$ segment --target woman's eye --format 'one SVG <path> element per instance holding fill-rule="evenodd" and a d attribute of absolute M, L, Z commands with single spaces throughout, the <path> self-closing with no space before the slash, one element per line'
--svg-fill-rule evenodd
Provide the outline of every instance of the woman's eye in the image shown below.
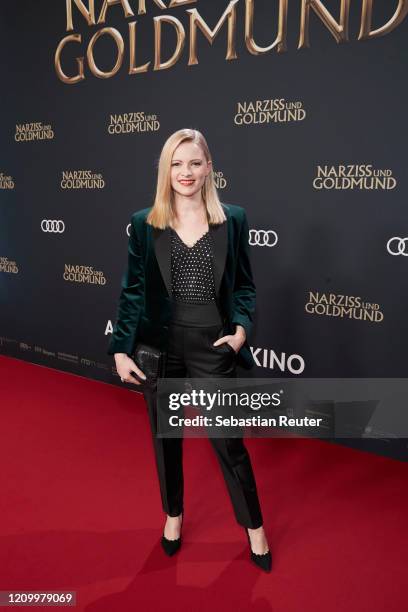
<path fill-rule="evenodd" d="M 172 166 L 178 166 L 180 165 L 179 162 L 176 162 L 172 163 Z M 200 166 L 201 164 L 201 162 L 193 162 L 193 165 L 196 165 Z"/>

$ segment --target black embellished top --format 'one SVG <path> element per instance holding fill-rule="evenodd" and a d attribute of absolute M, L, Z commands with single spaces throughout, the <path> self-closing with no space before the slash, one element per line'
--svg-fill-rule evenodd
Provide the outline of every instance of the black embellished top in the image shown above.
<path fill-rule="evenodd" d="M 196 327 L 218 326 L 223 323 L 216 296 L 214 276 L 214 259 L 212 238 L 209 230 L 199 238 L 192 247 L 187 246 L 181 239 L 174 229 L 170 227 L 171 237 L 171 271 L 172 293 L 172 320 L 178 324 Z"/>
<path fill-rule="evenodd" d="M 188 247 L 181 239 L 175 230 L 171 229 L 171 264 L 172 286 L 173 299 L 179 301 L 191 303 L 198 303 L 207 302 L 215 300 L 215 291 L 213 271 L 213 260 L 212 243 L 209 230 L 197 240 L 192 247 Z"/>

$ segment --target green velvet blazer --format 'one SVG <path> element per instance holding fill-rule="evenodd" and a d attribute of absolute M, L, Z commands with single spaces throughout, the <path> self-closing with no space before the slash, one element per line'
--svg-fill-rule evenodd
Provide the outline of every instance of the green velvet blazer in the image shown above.
<path fill-rule="evenodd" d="M 146 208 L 132 213 L 128 245 L 128 265 L 122 279 L 117 317 L 107 352 L 111 355 L 118 352 L 126 353 L 131 356 L 138 341 L 143 342 L 166 350 L 167 346 L 168 327 L 171 319 L 171 240 L 169 228 L 161 230 L 146 223 L 146 217 L 151 208 Z M 237 354 L 237 364 L 246 369 L 252 368 L 255 364 L 248 342 L 252 326 L 256 300 L 256 291 L 251 268 L 249 248 L 249 231 L 245 210 L 240 206 L 229 204 L 222 204 L 227 220 L 221 224 L 208 226 L 213 241 L 214 277 L 218 306 L 223 318 L 224 328 L 224 335 L 235 333 L 236 323 L 245 327 L 247 339 Z"/>

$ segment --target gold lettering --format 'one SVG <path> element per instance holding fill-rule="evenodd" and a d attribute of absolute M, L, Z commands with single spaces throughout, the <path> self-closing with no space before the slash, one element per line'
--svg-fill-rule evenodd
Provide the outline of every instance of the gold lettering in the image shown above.
<path fill-rule="evenodd" d="M 335 39 L 337 43 L 348 41 L 348 28 L 350 4 L 350 0 L 341 0 L 340 13 L 340 23 L 337 23 L 333 17 L 320 0 L 302 0 L 301 13 L 300 36 L 298 49 L 310 46 L 309 41 L 309 25 L 310 9 L 312 8 L 317 15 L 328 29 Z"/>
<path fill-rule="evenodd" d="M 116 74 L 122 65 L 124 54 L 124 43 L 121 34 L 115 28 L 107 27 L 108 28 L 103 28 L 94 34 L 89 43 L 87 50 L 87 57 L 90 70 L 96 76 L 100 78 L 109 78 Z M 118 54 L 115 66 L 108 72 L 104 72 L 97 67 L 93 56 L 93 50 L 95 42 L 104 34 L 111 36 L 117 45 Z"/>
<path fill-rule="evenodd" d="M 72 77 L 68 77 L 63 71 L 61 67 L 61 53 L 66 44 L 71 41 L 77 42 L 81 42 L 81 37 L 80 33 L 75 35 L 70 35 L 62 39 L 58 45 L 55 53 L 54 62 L 56 72 L 58 77 L 61 81 L 65 83 L 72 84 L 76 83 L 84 79 L 84 56 L 76 57 L 78 68 L 78 74 Z"/>
<path fill-rule="evenodd" d="M 381 27 L 371 32 L 372 22 L 372 0 L 363 0 L 362 10 L 361 27 L 358 38 L 358 40 L 373 38 L 387 34 L 400 24 L 408 14 L 408 0 L 399 0 L 396 11 L 389 21 Z"/>
<path fill-rule="evenodd" d="M 228 19 L 228 39 L 226 60 L 237 59 L 235 47 L 236 13 L 236 5 L 239 0 L 231 0 L 219 21 L 213 31 L 209 28 L 196 9 L 189 9 L 185 12 L 190 13 L 190 39 L 189 60 L 188 65 L 193 65 L 198 64 L 197 53 L 197 25 L 211 44 L 217 35 L 226 19 Z"/>
<path fill-rule="evenodd" d="M 255 43 L 253 36 L 254 6 L 254 0 L 246 0 L 245 21 L 245 41 L 248 51 L 254 55 L 258 55 L 270 51 L 276 46 L 277 48 L 277 52 L 280 53 L 287 51 L 287 46 L 286 42 L 287 36 L 288 0 L 279 0 L 278 34 L 274 42 L 267 47 L 261 47 Z"/>
<path fill-rule="evenodd" d="M 146 9 L 145 0 L 139 0 L 138 11 L 138 15 L 142 15 L 146 14 Z M 163 10 L 167 8 L 165 4 L 160 0 L 154 0 L 156 5 Z"/>
<path fill-rule="evenodd" d="M 160 70 L 172 67 L 178 59 L 184 47 L 185 41 L 185 31 L 180 21 L 174 17 L 170 16 L 160 16 L 158 17 L 154 17 L 154 28 L 155 50 L 155 57 L 154 70 Z M 176 48 L 172 56 L 165 62 L 161 63 L 161 40 L 162 22 L 171 23 L 174 27 L 177 34 L 177 43 Z"/>
<path fill-rule="evenodd" d="M 146 72 L 150 64 L 150 61 L 141 66 L 135 66 L 136 60 L 136 29 L 137 21 L 133 22 L 129 22 L 129 43 L 130 47 L 129 49 L 130 57 L 130 61 L 129 74 L 133 74 Z"/>
<path fill-rule="evenodd" d="M 89 0 L 89 9 L 86 8 L 81 0 L 74 0 L 75 4 L 81 13 L 85 18 L 87 22 L 88 26 L 95 25 L 95 19 L 94 0 Z M 72 0 L 66 0 L 66 9 L 67 25 L 66 30 L 68 31 L 73 30 L 72 11 Z"/>
<path fill-rule="evenodd" d="M 183 5 L 188 4 L 196 3 L 197 0 L 171 0 L 170 5 L 169 3 L 168 8 L 172 8 Z"/>
<path fill-rule="evenodd" d="M 107 9 L 112 6 L 119 3 L 121 4 L 123 9 L 125 18 L 132 17 L 135 15 L 129 5 L 128 0 L 104 0 L 98 20 L 97 24 L 105 23 Z"/>

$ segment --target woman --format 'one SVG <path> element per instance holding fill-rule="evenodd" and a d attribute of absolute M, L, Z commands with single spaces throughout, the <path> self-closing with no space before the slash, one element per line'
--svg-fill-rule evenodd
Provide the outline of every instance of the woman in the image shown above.
<path fill-rule="evenodd" d="M 211 157 L 205 137 L 198 130 L 182 129 L 172 134 L 164 144 L 159 160 L 156 196 L 153 206 L 132 214 L 128 251 L 128 268 L 123 278 L 117 318 L 108 351 L 115 359 L 117 371 L 123 383 L 141 384 L 133 374 L 145 380 L 145 375 L 131 358 L 137 341 L 144 342 L 166 351 L 165 377 L 236 377 L 236 364 L 250 370 L 254 362 L 247 340 L 255 307 L 255 290 L 249 257 L 248 226 L 244 209 L 238 206 L 221 204 L 214 183 Z M 251 552 L 250 557 L 262 570 L 270 571 L 271 560 L 250 459 L 242 438 L 210 438 L 223 472 L 237 522 L 245 528 Z M 156 438 L 156 393 L 143 390 L 148 408 L 163 508 L 167 515 L 161 542 L 166 553 L 170 555 L 180 548 L 183 506 L 182 438 Z"/>

